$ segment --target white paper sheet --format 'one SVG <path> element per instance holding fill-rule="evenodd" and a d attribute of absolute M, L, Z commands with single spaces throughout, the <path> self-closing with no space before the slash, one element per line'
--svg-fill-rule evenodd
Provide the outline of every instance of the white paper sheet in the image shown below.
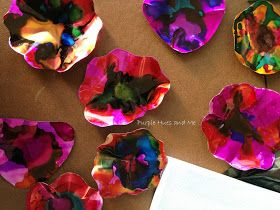
<path fill-rule="evenodd" d="M 280 194 L 272 191 L 249 184 L 206 169 L 190 164 L 168 156 L 168 164 L 164 172 L 159 185 L 156 191 L 151 205 L 150 210 L 275 210 L 280 208 Z"/>

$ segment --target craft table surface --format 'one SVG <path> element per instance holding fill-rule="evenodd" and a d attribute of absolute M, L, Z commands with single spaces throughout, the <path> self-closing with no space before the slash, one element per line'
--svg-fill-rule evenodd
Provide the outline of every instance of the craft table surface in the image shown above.
<path fill-rule="evenodd" d="M 93 57 L 103 55 L 116 48 L 121 48 L 133 52 L 134 54 L 152 56 L 156 58 L 171 81 L 171 89 L 158 109 L 149 112 L 139 121 L 156 121 L 156 125 L 148 127 L 154 135 L 165 142 L 166 154 L 183 160 L 221 173 L 228 168 L 227 164 L 212 157 L 207 148 L 207 142 L 201 130 L 200 123 L 203 116 L 207 114 L 209 101 L 226 85 L 234 83 L 247 82 L 258 87 L 264 87 L 264 77 L 256 74 L 240 64 L 236 58 L 233 49 L 232 24 L 234 16 L 249 5 L 246 0 L 228 0 L 226 14 L 215 36 L 206 46 L 192 53 L 183 55 L 175 52 L 164 43 L 151 29 L 142 13 L 142 0 L 95 0 L 95 8 L 97 13 L 103 21 L 104 26 L 100 34 L 97 46 L 93 53 L 65 73 L 58 73 L 50 71 L 38 71 L 27 65 L 22 57 L 11 49 L 8 44 L 9 33 L 2 22 L 0 26 L 0 44 L 0 117 L 21 118 L 44 121 L 64 121 L 69 123 L 75 128 L 76 134 L 75 146 L 70 156 L 57 173 L 52 176 L 50 182 L 64 172 L 75 172 L 79 174 L 91 185 L 95 185 L 91 175 L 96 148 L 99 144 L 103 143 L 107 135 L 111 132 L 127 132 L 144 126 L 137 121 L 127 126 L 117 127 L 99 128 L 91 125 L 84 119 L 83 108 L 77 97 L 77 91 L 83 79 L 87 64 Z M 137 196 L 124 195 L 114 199 L 105 199 L 103 210 L 148 210 L 155 190 L 151 189 Z M 16 189 L 0 177 L 0 210 L 25 210 L 25 200 L 26 190 Z M 280 92 L 280 74 L 268 76 L 268 87 Z M 1 4 L 0 10 L 2 17 L 8 9 L 10 0 L 0 0 Z M 162 125 L 157 121 L 183 121 L 187 120 L 185 125 Z"/>

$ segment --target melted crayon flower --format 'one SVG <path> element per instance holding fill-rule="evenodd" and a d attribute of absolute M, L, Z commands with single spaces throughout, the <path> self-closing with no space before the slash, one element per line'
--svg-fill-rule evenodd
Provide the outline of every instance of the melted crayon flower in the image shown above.
<path fill-rule="evenodd" d="M 219 26 L 225 13 L 225 9 L 226 5 L 225 0 L 144 0 L 143 5 L 143 12 L 150 25 L 157 34 L 173 49 L 181 53 L 188 53 L 198 49 L 206 44 L 212 38 Z"/>
<path fill-rule="evenodd" d="M 23 55 L 27 63 L 33 67 L 39 69 L 48 69 L 55 70 L 59 72 L 63 72 L 71 68 L 75 63 L 84 58 L 91 53 L 95 46 L 97 37 L 102 25 L 101 19 L 95 14 L 93 0 L 12 0 L 11 6 L 4 18 L 4 22 L 10 32 L 10 46 L 17 52 Z"/>
<path fill-rule="evenodd" d="M 237 16 L 234 21 L 233 31 L 234 35 L 235 49 L 236 54 L 240 62 L 244 65 L 250 68 L 257 73 L 266 75 L 269 74 L 274 74 L 280 70 L 280 11 L 267 1 L 258 1 L 252 5 Z"/>
<path fill-rule="evenodd" d="M 84 81 L 80 86 L 79 95 L 80 100 L 85 106 L 84 116 L 92 124 L 102 127 L 114 125 L 125 125 L 130 123 L 136 119 L 141 117 L 149 110 L 155 109 L 159 106 L 170 87 L 170 83 L 167 77 L 163 74 L 157 61 L 153 58 L 136 56 L 120 49 L 115 49 L 107 55 L 102 57 L 94 58 L 88 65 Z"/>
<path fill-rule="evenodd" d="M 275 151 L 279 150 L 280 146 L 280 94 L 271 90 L 263 88 L 256 88 L 248 84 L 235 84 L 226 87 L 216 96 L 211 100 L 209 114 L 202 120 L 202 129 L 208 141 L 210 151 L 214 156 L 227 162 L 232 166 L 240 170 L 259 169 L 267 170 L 272 167 L 275 159 Z"/>
<path fill-rule="evenodd" d="M 6 119 L 0 118 L 0 175 L 11 184 L 18 188 L 27 188 L 37 181 L 46 181 L 64 162 L 68 157 L 74 144 L 74 130 L 70 125 L 60 122 L 41 122 L 29 121 L 21 119 Z"/>
<path fill-rule="evenodd" d="M 99 191 L 103 197 L 115 197 L 125 193 L 135 195 L 140 193 L 151 186 L 157 186 L 160 180 L 161 175 L 167 163 L 167 158 L 164 151 L 164 142 L 157 140 L 148 130 L 140 129 L 129 133 L 115 133 L 111 134 L 107 137 L 106 142 L 98 147 L 97 154 L 94 161 L 94 167 L 92 171 L 92 175 L 98 185 Z"/>
<path fill-rule="evenodd" d="M 72 173 L 66 173 L 62 175 L 51 184 L 49 185 L 45 183 L 40 182 L 35 184 L 30 190 L 27 195 L 26 203 L 27 207 L 27 210 L 102 210 L 103 201 L 98 191 L 88 186 L 88 185 L 79 175 Z"/>

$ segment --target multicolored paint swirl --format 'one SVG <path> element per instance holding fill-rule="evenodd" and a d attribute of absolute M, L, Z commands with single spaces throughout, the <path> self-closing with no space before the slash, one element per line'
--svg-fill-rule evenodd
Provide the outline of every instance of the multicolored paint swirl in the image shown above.
<path fill-rule="evenodd" d="M 63 164 L 68 157 L 74 144 L 74 129 L 69 125 L 62 122 L 41 122 L 29 121 L 21 119 L 6 119 L 0 118 L 0 175 L 11 184 L 18 188 L 27 188 L 38 181 L 46 181 L 50 176 L 56 172 L 59 167 Z"/>
<path fill-rule="evenodd" d="M 107 137 L 106 142 L 98 147 L 97 154 L 94 161 L 94 167 L 92 171 L 92 175 L 98 185 L 99 190 L 102 196 L 106 198 L 109 197 L 115 197 L 125 193 L 135 195 L 140 193 L 149 187 L 158 185 L 162 173 L 167 163 L 167 158 L 164 151 L 164 142 L 157 140 L 148 130 L 140 129 L 129 133 L 115 133 L 111 134 Z"/>
<path fill-rule="evenodd" d="M 102 210 L 103 200 L 98 191 L 90 187 L 79 175 L 72 173 L 66 173 L 62 175 L 51 184 L 49 185 L 45 183 L 40 182 L 34 185 L 30 190 L 27 195 L 26 203 L 27 207 L 26 210 Z"/>
<path fill-rule="evenodd" d="M 275 159 L 275 152 L 280 149 L 280 94 L 271 90 L 263 88 L 257 88 L 247 84 L 234 84 L 226 87 L 216 96 L 211 100 L 209 114 L 202 120 L 202 129 L 208 141 L 210 151 L 214 156 L 227 162 L 232 166 L 240 170 L 259 169 L 267 170 L 272 167 Z"/>
<path fill-rule="evenodd" d="M 268 1 L 256 1 L 256 2 L 237 16 L 234 21 L 233 31 L 234 35 L 235 49 L 236 54 L 240 62 L 244 65 L 252 69 L 256 73 L 265 75 L 272 74 L 279 72 L 280 68 L 280 11 L 276 8 Z"/>
<path fill-rule="evenodd" d="M 4 22 L 10 32 L 10 46 L 17 52 L 23 55 L 27 63 L 33 67 L 39 69 L 51 69 L 59 72 L 63 72 L 71 68 L 77 62 L 91 53 L 95 46 L 98 34 L 102 26 L 102 21 L 96 14 L 94 10 L 94 5 L 92 0 L 12 0 L 11 6 L 4 18 Z"/>
<path fill-rule="evenodd" d="M 92 124 L 102 127 L 114 125 L 125 125 L 144 115 L 149 110 L 155 109 L 159 106 L 170 87 L 170 82 L 166 76 L 163 73 L 157 61 L 153 58 L 136 56 L 130 53 L 120 49 L 115 49 L 107 55 L 99 58 L 94 58 L 88 65 L 84 81 L 80 86 L 79 95 L 80 100 L 85 106 L 84 116 Z"/>
<path fill-rule="evenodd" d="M 144 0 L 143 7 L 143 12 L 153 30 L 173 49 L 181 53 L 188 53 L 198 49 L 206 44 L 212 38 L 219 26 L 225 13 L 225 6 L 226 8 L 225 0 Z"/>

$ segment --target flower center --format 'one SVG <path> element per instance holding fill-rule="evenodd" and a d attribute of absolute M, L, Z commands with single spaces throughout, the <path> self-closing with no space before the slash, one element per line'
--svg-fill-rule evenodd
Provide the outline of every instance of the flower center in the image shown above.
<path fill-rule="evenodd" d="M 176 4 L 176 0 L 168 0 L 167 3 L 169 5 L 174 8 L 175 8 Z"/>
<path fill-rule="evenodd" d="M 68 192 L 63 192 L 65 193 L 57 193 L 57 197 L 52 199 L 49 199 L 47 203 L 46 209 L 49 210 L 84 210 L 83 204 L 79 197 L 78 197 L 72 193 Z"/>
<path fill-rule="evenodd" d="M 150 99 L 151 94 L 156 87 L 160 82 L 155 78 L 150 75 L 145 75 L 142 77 L 135 77 L 131 76 L 127 73 L 124 73 L 120 71 L 116 72 L 114 71 L 115 67 L 115 64 L 113 64 L 109 66 L 108 65 L 107 76 L 108 79 L 105 85 L 103 93 L 94 97 L 89 103 L 92 108 L 96 108 L 102 110 L 107 110 L 107 104 L 110 104 L 113 109 L 122 109 L 123 113 L 130 113 L 135 111 L 136 106 L 147 105 Z"/>
<path fill-rule="evenodd" d="M 115 87 L 114 91 L 115 95 L 115 97 L 124 101 L 130 101 L 134 100 L 134 94 L 133 90 L 126 85 L 127 84 L 118 83 Z"/>
<path fill-rule="evenodd" d="M 271 50 L 275 45 L 275 38 L 272 31 L 266 26 L 265 25 L 261 25 L 258 31 L 257 40 L 258 46 L 258 50 L 261 52 L 267 52 Z"/>

